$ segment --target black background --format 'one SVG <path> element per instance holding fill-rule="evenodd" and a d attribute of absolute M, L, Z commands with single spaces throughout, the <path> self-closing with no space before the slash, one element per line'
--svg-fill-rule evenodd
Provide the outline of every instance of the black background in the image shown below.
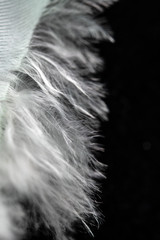
<path fill-rule="evenodd" d="M 94 228 L 92 229 L 95 236 L 95 240 L 142 239 L 160 240 L 160 216 L 159 205 L 160 203 L 159 190 L 160 161 L 159 156 L 160 147 L 159 140 L 160 121 L 159 106 L 159 99 L 160 91 L 159 84 L 160 67 L 159 63 L 160 25 L 158 1 L 140 0 L 120 0 L 104 12 L 103 18 L 106 18 L 114 33 L 115 43 L 104 42 L 100 46 L 100 54 L 105 61 L 105 67 L 101 77 L 108 90 L 108 94 L 106 101 L 110 111 L 108 122 L 103 122 L 101 132 L 105 137 L 101 142 L 105 147 L 105 153 L 98 159 L 109 166 L 106 172 L 107 178 L 102 185 L 101 211 L 104 213 L 105 218 L 99 229 Z M 85 239 L 89 240 L 94 239 L 81 231 L 77 233 L 76 239 Z M 44 231 L 40 231 L 38 236 L 32 236 L 32 239 L 53 239 L 48 237 Z"/>
<path fill-rule="evenodd" d="M 160 202 L 159 191 L 160 160 L 159 158 L 160 146 L 159 141 L 160 119 L 159 100 L 160 90 L 159 86 L 160 76 L 160 57 L 159 53 L 160 35 L 160 23 L 158 1 L 138 0 L 120 0 L 104 13 L 114 33 L 115 44 L 105 43 L 101 45 L 101 53 L 105 60 L 105 70 L 103 74 L 103 79 L 107 86 L 108 92 L 107 103 L 110 109 L 109 122 L 103 124 L 102 132 L 105 136 L 104 142 L 106 151 L 101 160 L 108 163 L 108 167 L 107 174 L 108 178 L 103 185 L 102 210 L 105 216 L 105 221 L 95 235 L 95 240 L 106 239 L 110 240 L 125 239 L 152 239 L 156 240 L 160 239 L 160 215 L 159 206 Z"/>

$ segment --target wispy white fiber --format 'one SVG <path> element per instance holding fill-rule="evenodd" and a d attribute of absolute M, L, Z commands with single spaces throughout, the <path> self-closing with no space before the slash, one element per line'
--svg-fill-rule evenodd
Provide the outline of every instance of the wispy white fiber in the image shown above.
<path fill-rule="evenodd" d="M 97 151 L 98 147 L 95 141 L 99 125 L 99 118 L 105 119 L 108 111 L 103 99 L 105 94 L 103 87 L 93 75 L 102 64 L 92 44 L 102 39 L 112 40 L 108 31 L 101 26 L 95 16 L 97 12 L 103 10 L 104 6 L 110 5 L 113 1 L 107 0 L 52 0 L 44 12 L 35 29 L 26 54 L 18 68 L 14 70 L 9 78 L 9 87 L 5 99 L 0 97 L 2 110 L 1 114 L 0 145 L 0 240 L 18 240 L 27 232 L 31 221 L 37 228 L 42 223 L 53 232 L 53 239 L 61 240 L 70 239 L 70 234 L 74 231 L 73 227 L 75 222 L 80 221 L 91 233 L 87 220 L 93 217 L 98 221 L 98 215 L 96 210 L 94 192 L 98 190 L 96 179 L 102 176 L 103 165 L 95 159 L 93 152 Z M 27 214 L 24 203 L 31 205 L 31 213 Z M 0 77 L 1 82 L 5 80 Z"/>

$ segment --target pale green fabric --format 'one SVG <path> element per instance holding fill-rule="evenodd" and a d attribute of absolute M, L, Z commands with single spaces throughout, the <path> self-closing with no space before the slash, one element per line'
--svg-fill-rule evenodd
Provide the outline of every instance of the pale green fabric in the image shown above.
<path fill-rule="evenodd" d="M 45 7 L 49 0 L 0 0 L 0 72 L 2 72 L 16 69 L 20 64 L 22 59 L 26 53 L 33 31 Z"/>
<path fill-rule="evenodd" d="M 35 27 L 38 22 L 45 7 L 48 4 L 49 0 L 0 0 L 0 101 L 5 99 L 5 96 L 8 88 L 9 72 L 14 71 L 12 70 L 17 70 L 21 62 L 27 51 L 28 47 L 30 41 Z"/>
<path fill-rule="evenodd" d="M 34 30 L 43 12 L 45 7 L 49 2 L 49 0 L 0 0 L 0 128 L 1 130 L 2 117 L 4 112 L 3 101 L 5 100 L 8 90 L 10 84 L 10 80 L 12 71 L 17 70 L 20 65 L 22 60 L 26 54 L 28 49 L 29 44 Z"/>

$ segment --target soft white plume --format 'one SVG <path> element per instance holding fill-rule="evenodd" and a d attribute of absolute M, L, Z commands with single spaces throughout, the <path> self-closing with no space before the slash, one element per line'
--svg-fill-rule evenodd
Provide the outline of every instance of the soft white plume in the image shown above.
<path fill-rule="evenodd" d="M 20 66 L 0 76 L 0 86 L 7 82 L 8 86 L 0 100 L 1 113 L 0 120 L 1 124 L 0 133 L 0 240 L 14 240 L 22 237 L 26 230 L 30 220 L 24 208 L 23 202 L 27 202 L 32 208 L 32 220 L 37 227 L 39 216 L 41 221 L 53 231 L 56 239 L 60 240 L 69 238 L 67 234 L 73 231 L 73 223 L 80 220 L 90 232 L 86 222 L 87 217 L 93 216 L 97 220 L 93 192 L 97 190 L 95 179 L 102 176 L 101 171 L 102 165 L 94 158 L 93 151 L 98 149 L 94 139 L 97 133 L 99 122 L 98 118 L 106 119 L 107 108 L 102 99 L 104 95 L 104 88 L 93 75 L 102 64 L 91 43 L 104 39 L 112 40 L 110 34 L 105 30 L 94 17 L 94 13 L 102 10 L 104 6 L 110 5 L 113 1 L 107 0 L 52 0 L 45 9 L 34 31 L 26 53 L 21 62 Z"/>

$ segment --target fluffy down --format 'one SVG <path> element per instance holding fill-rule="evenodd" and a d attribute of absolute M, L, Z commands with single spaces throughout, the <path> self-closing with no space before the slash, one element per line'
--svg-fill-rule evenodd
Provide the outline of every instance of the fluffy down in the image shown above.
<path fill-rule="evenodd" d="M 32 221 L 37 229 L 42 223 L 52 231 L 55 239 L 61 240 L 68 239 L 70 234 L 74 231 L 73 224 L 79 220 L 90 231 L 89 227 L 86 222 L 88 218 L 92 216 L 97 220 L 98 216 L 95 206 L 95 198 L 93 193 L 98 189 L 95 180 L 102 176 L 101 170 L 103 166 L 94 157 L 93 152 L 98 149 L 94 139 L 97 134 L 99 123 L 99 118 L 106 119 L 107 107 L 103 101 L 104 93 L 103 87 L 93 75 L 102 64 L 92 44 L 102 39 L 112 40 L 110 34 L 102 28 L 99 22 L 94 17 L 96 13 L 113 2 L 109 0 L 53 0 L 45 10 L 35 30 L 29 45 L 27 53 L 19 68 L 5 76 L 9 83 L 9 87 L 7 95 L 1 104 L 0 157 L 0 240 L 8 240 L 21 239 L 29 227 Z M 31 206 L 31 212 L 27 212 L 24 206 L 24 202 Z"/>

